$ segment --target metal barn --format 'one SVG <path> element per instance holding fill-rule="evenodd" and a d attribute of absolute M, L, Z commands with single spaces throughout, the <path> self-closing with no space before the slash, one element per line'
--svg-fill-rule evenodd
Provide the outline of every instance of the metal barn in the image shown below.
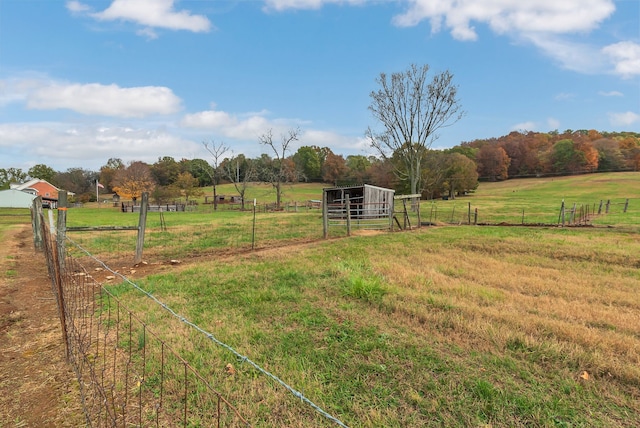
<path fill-rule="evenodd" d="M 324 236 L 328 236 L 329 227 L 347 227 L 348 232 L 354 227 L 366 229 L 392 229 L 395 190 L 364 184 L 366 185 L 328 188 L 323 189 L 323 216 Z"/>

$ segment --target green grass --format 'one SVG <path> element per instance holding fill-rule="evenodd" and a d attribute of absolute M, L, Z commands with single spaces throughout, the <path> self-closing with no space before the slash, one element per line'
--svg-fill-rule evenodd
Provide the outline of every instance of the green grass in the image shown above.
<path fill-rule="evenodd" d="M 633 426 L 640 422 L 636 397 L 640 380 L 637 353 L 639 326 L 628 323 L 640 309 L 636 258 L 640 245 L 633 236 L 611 230 L 525 229 L 444 227 L 413 233 L 359 237 L 322 243 L 290 253 L 277 252 L 190 266 L 178 272 L 148 277 L 142 284 L 171 306 L 292 385 L 350 426 L 503 426 Z M 270 414 L 287 399 L 265 380 L 258 382 L 251 368 L 238 364 L 239 377 L 233 384 L 221 386 L 256 426 L 305 424 L 305 412 L 290 407 L 275 420 Z M 197 354 L 202 371 L 230 360 L 224 353 Z M 244 401 L 247 384 L 261 392 L 264 409 Z M 590 382 L 581 381 L 579 375 L 584 369 L 593 376 Z"/>
<path fill-rule="evenodd" d="M 471 218 L 473 223 L 475 210 L 478 209 L 478 222 L 493 223 L 505 222 L 518 224 L 522 223 L 524 212 L 524 222 L 531 224 L 536 223 L 557 224 L 563 199 L 568 210 L 576 204 L 578 209 L 588 206 L 590 212 L 597 212 L 602 201 L 602 212 L 604 213 L 607 200 L 611 201 L 610 214 L 596 217 L 591 222 L 597 225 L 626 225 L 637 228 L 640 224 L 640 199 L 636 196 L 640 191 L 640 172 L 623 172 L 534 179 L 518 179 L 495 183 L 482 182 L 474 194 L 448 201 L 433 201 L 433 208 L 423 202 L 423 219 L 428 218 L 437 210 L 437 220 L 442 222 L 467 223 L 469 218 L 469 203 L 471 207 Z M 632 214 L 622 212 L 627 198 L 630 204 L 629 209 Z"/>
<path fill-rule="evenodd" d="M 513 180 L 501 183 L 482 183 L 476 194 L 451 201 L 423 201 L 422 220 L 427 219 L 432 205 L 438 206 L 438 224 L 446 224 L 448 216 L 467 215 L 468 203 L 490 222 L 519 223 L 523 210 L 532 223 L 556 223 L 561 199 L 568 204 L 631 199 L 629 213 L 612 212 L 593 221 L 612 228 L 502 227 L 432 227 L 406 233 L 378 234 L 242 254 L 235 250 L 249 246 L 245 232 L 252 224 L 252 214 L 237 211 L 165 213 L 169 232 L 159 231 L 159 218 L 149 217 L 147 254 L 185 257 L 182 264 L 144 278 L 139 284 L 177 311 L 274 374 L 352 427 L 460 426 L 636 426 L 640 424 L 640 357 L 639 242 L 638 238 L 640 173 L 617 173 L 547 179 Z M 184 327 L 122 284 L 116 291 L 197 368 L 256 426 L 333 426 L 310 409 L 231 354 Z M 288 242 L 317 238 L 322 226 L 317 212 L 260 214 L 269 235 Z M 69 210 L 69 225 L 135 224 L 138 216 L 105 209 L 80 208 Z M 132 233 L 77 235 L 102 252 L 134 250 Z M 188 257 L 211 253 L 211 248 L 226 248 L 230 251 L 199 261 Z M 233 377 L 221 376 L 227 363 L 233 363 L 238 373 Z M 301 201 L 310 196 L 301 190 Z M 590 380 L 579 377 L 586 370 Z"/>

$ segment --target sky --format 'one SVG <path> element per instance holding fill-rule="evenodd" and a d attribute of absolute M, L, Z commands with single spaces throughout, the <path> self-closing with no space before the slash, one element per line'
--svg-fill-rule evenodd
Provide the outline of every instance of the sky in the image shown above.
<path fill-rule="evenodd" d="M 276 142 L 291 129 L 299 129 L 299 139 L 290 148 L 315 145 L 345 156 L 376 154 L 365 138 L 367 128 L 382 129 L 368 110 L 379 73 L 405 72 L 411 64 L 428 64 L 432 75 L 448 70 L 453 74 L 465 117 L 440 131 L 432 147 L 440 150 L 466 141 L 503 136 L 514 130 L 543 132 L 584 129 L 640 132 L 640 0 L 140 0 L 0 0 L 0 168 L 28 168 L 41 163 L 61 172 L 73 167 L 98 171 L 111 158 L 152 163 L 163 157 L 212 160 L 203 143 L 228 146 L 228 155 L 255 157 L 270 153 L 258 140 L 270 131 Z"/>

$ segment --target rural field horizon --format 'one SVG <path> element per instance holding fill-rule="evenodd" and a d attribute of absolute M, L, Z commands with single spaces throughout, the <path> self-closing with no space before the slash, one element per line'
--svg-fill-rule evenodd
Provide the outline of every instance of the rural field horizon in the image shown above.
<path fill-rule="evenodd" d="M 249 251 L 239 242 L 252 217 L 235 210 L 164 213 L 167 229 L 161 230 L 158 217 L 148 218 L 147 267 L 132 275 L 134 282 L 175 311 L 286 382 L 347 426 L 637 426 L 640 422 L 640 272 L 640 197 L 640 173 L 627 172 L 481 183 L 476 193 L 453 200 L 422 201 L 422 221 L 437 211 L 436 226 L 395 233 L 357 231 L 348 239 L 321 240 L 322 220 L 318 210 L 258 214 L 258 225 L 272 224 L 269 233 L 280 233 L 277 239 L 263 234 L 260 251 Z M 184 325 L 127 283 L 109 285 L 104 284 L 182 353 L 255 426 L 333 426 L 282 388 Z M 69 236 L 98 257 L 120 263 L 111 267 L 122 271 L 133 252 L 133 235 L 78 231 Z M 138 215 L 88 206 L 68 210 L 69 226 L 134 224 Z M 600 201 L 611 201 L 610 211 L 589 219 L 588 227 L 557 227 L 561 201 L 568 205 L 597 207 Z M 286 189 L 284 201 L 315 199 L 323 185 Z M 489 223 L 531 223 L 530 227 L 466 226 L 470 209 Z M 165 261 L 176 258 L 181 262 L 172 266 Z M 553 227 L 532 227 L 543 222 Z M 217 245 L 228 250 L 211 251 Z M 233 374 L 224 368 L 232 364 Z"/>

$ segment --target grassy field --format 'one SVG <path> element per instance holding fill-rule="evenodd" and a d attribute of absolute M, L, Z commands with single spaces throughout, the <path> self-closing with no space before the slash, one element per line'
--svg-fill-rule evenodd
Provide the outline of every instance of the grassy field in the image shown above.
<path fill-rule="evenodd" d="M 598 222 L 612 226 L 591 228 L 459 226 L 442 225 L 401 233 L 368 233 L 358 236 L 202 260 L 185 258 L 180 265 L 164 268 L 138 283 L 172 308 L 305 394 L 308 398 L 352 427 L 456 426 L 638 426 L 640 422 L 640 252 L 638 199 L 631 199 L 629 212 L 598 217 Z M 303 403 L 223 349 L 217 348 L 173 319 L 136 292 L 121 284 L 113 289 L 148 318 L 151 327 L 164 333 L 255 426 L 332 426 Z M 559 201 L 593 203 L 602 199 L 627 199 L 639 193 L 640 176 L 629 173 L 483 183 L 475 194 L 452 201 L 438 201 L 439 212 L 470 202 L 481 211 L 502 212 L 549 212 L 550 223 L 556 222 Z M 234 213 L 217 213 L 211 221 L 231 222 Z M 224 366 L 234 364 L 235 375 L 226 375 Z M 175 224 L 194 218 L 175 216 Z M 186 236 L 176 241 L 194 242 Z"/>
<path fill-rule="evenodd" d="M 180 265 L 165 265 L 138 283 L 177 311 L 274 374 L 346 424 L 355 427 L 458 426 L 640 426 L 640 220 L 640 173 L 621 173 L 482 183 L 476 193 L 451 201 L 423 202 L 423 221 L 437 205 L 437 226 L 395 234 L 364 232 L 348 239 L 295 243 L 316 238 L 294 238 L 284 247 L 235 254 L 211 253 L 212 239 L 226 225 L 231 231 L 223 236 L 239 236 L 236 225 L 249 220 L 238 211 L 166 213 L 170 234 L 158 230 L 159 220 L 150 218 L 148 254 L 160 257 L 184 256 Z M 188 358 L 255 426 L 333 426 L 303 403 L 223 349 L 185 327 L 125 284 L 111 287 Z M 602 227 L 575 228 L 543 227 L 449 226 L 464 222 L 469 205 L 494 222 L 520 223 L 523 209 L 528 223 L 557 223 L 560 202 L 594 205 L 607 198 L 618 203 L 630 197 L 628 213 L 622 213 L 620 204 L 591 222 Z M 103 208 L 70 209 L 69 225 L 121 224 L 136 225 L 137 216 Z M 322 229 L 317 211 L 300 213 L 265 213 L 265 223 L 275 223 L 279 232 Z M 117 234 L 90 234 L 76 238 L 102 254 L 123 248 Z M 299 200 L 318 198 L 309 196 L 323 185 L 309 185 Z M 236 367 L 233 376 L 224 371 L 228 363 Z M 308 226 L 289 228 L 290 222 L 302 222 Z M 218 232 L 206 233 L 205 225 Z M 188 257 L 210 254 L 214 257 Z"/>

